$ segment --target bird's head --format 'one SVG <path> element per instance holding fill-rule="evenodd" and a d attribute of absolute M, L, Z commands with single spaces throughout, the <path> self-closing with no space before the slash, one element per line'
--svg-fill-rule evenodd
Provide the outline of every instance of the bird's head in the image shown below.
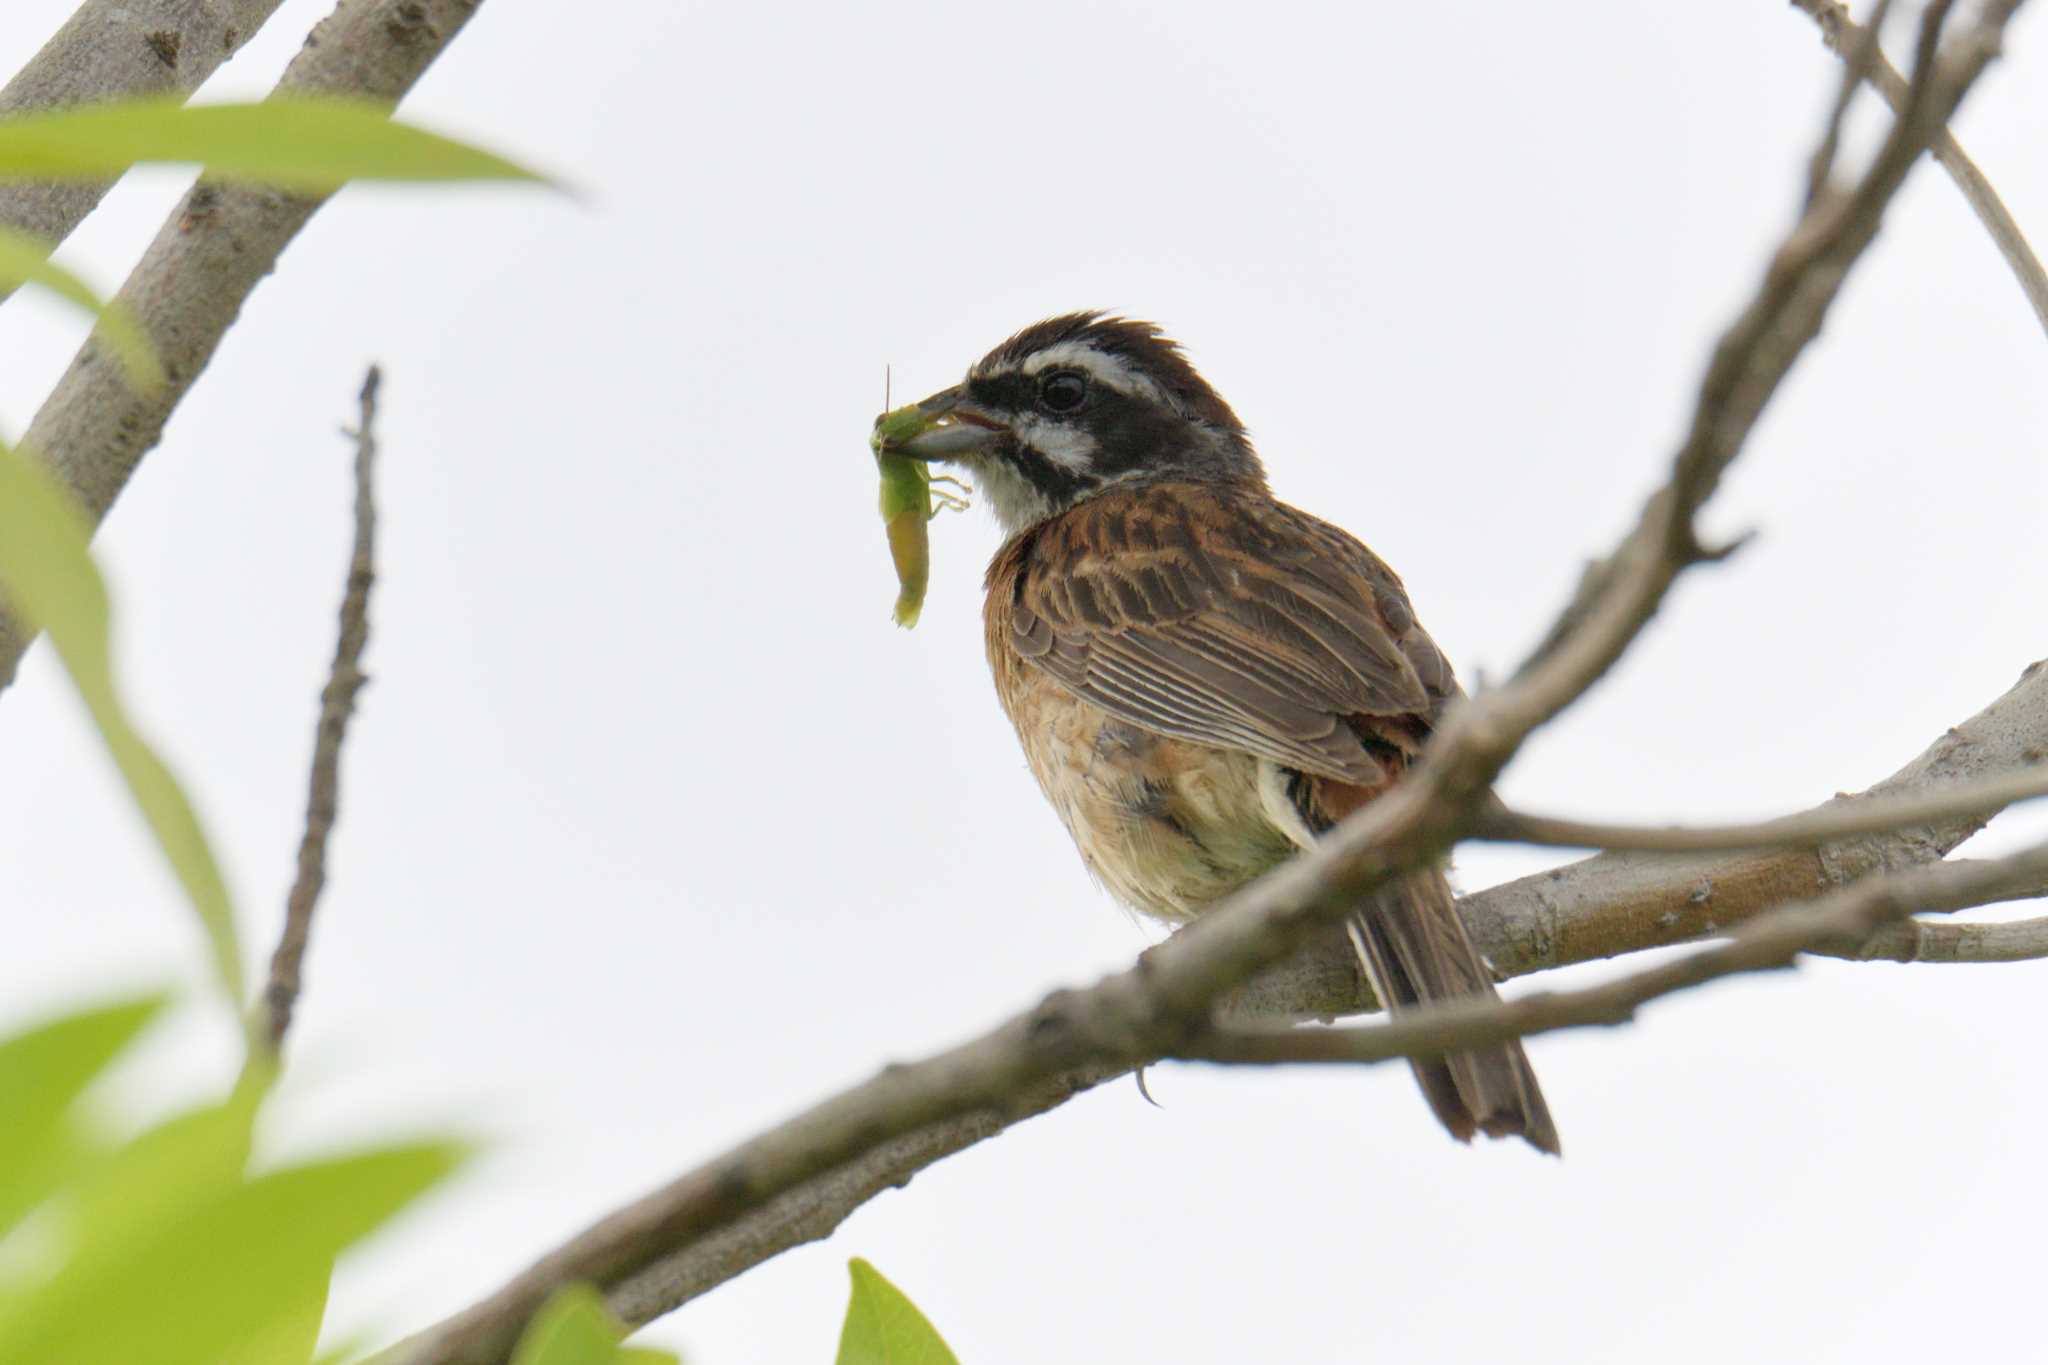
<path fill-rule="evenodd" d="M 1146 481 L 1264 482 L 1262 467 L 1234 413 L 1191 366 L 1179 348 L 1152 324 L 1089 312 L 1055 317 L 1022 330 L 973 365 L 962 383 L 931 396 L 918 405 L 940 424 L 899 448 L 913 458 L 958 463 L 973 476 L 1007 534 L 1015 534 L 1110 488 Z"/>

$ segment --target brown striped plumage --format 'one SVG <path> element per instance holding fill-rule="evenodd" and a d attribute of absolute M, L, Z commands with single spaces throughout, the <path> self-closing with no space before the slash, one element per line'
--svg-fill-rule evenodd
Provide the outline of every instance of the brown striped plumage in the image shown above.
<path fill-rule="evenodd" d="M 959 460 L 995 491 L 994 502 L 1011 535 L 987 571 L 986 645 L 999 696 L 1020 737 L 1029 766 L 1096 877 L 1123 902 L 1160 920 L 1183 921 L 1279 863 L 1399 779 L 1458 690 L 1449 662 L 1417 622 L 1398 576 L 1351 535 L 1273 499 L 1233 413 L 1150 326 L 1078 314 L 1029 328 L 976 365 L 963 386 L 926 401 L 953 421 L 908 453 Z M 1431 869 L 1385 890 L 1360 909 L 1351 930 L 1364 969 L 1389 1008 L 1494 992 L 1489 972 L 1468 938 L 1443 874 Z M 1430 1105 L 1455 1137 L 1520 1135 L 1544 1151 L 1558 1151 L 1557 1135 L 1521 1047 L 1511 1045 L 1414 1064 Z"/>

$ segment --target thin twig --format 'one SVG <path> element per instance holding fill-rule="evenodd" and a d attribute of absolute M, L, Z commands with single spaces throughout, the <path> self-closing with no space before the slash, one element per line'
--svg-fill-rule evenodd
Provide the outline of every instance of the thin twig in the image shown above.
<path fill-rule="evenodd" d="M 593 1225 L 477 1304 L 396 1348 L 390 1358 L 411 1364 L 503 1361 L 523 1323 L 555 1288 L 584 1279 L 609 1290 L 815 1179 L 939 1123 L 995 1112 L 1073 1068 L 1128 1066 L 1174 1051 L 1208 1028 L 1212 1002 L 1349 912 L 1362 891 L 1437 856 L 1464 831 L 1523 738 L 1582 694 L 1627 649 L 1684 567 L 1707 557 L 1691 522 L 1797 357 L 1817 331 L 1843 280 L 1878 229 L 1885 208 L 1925 144 L 1995 54 L 2007 7 L 1996 5 L 1936 61 L 1944 3 L 1936 3 L 1924 28 L 1912 99 L 1855 189 L 1805 214 L 1778 252 L 1755 298 L 1720 341 L 1669 483 L 1654 496 L 1572 629 L 1551 634 L 1543 654 L 1506 686 L 1454 710 L 1409 778 L 1350 818 L 1318 847 L 1225 901 L 1126 970 L 1082 991 L 1058 993 L 985 1036 L 919 1062 L 891 1068 L 762 1133 Z M 646 1300 L 640 1311 L 662 1312 L 675 1304 Z"/>
<path fill-rule="evenodd" d="M 1856 949 L 1814 948 L 1815 954 L 1839 957 L 1854 961 L 1911 964 L 2007 964 L 2048 958 L 2048 918 L 2036 917 L 2020 921 L 1981 923 L 1933 923 L 1912 919 L 1883 927 Z M 2048 894 L 2048 877 L 2027 886 L 2017 886 L 1988 900 L 2036 899 Z"/>
<path fill-rule="evenodd" d="M 1480 813 L 1471 831 L 1471 838 L 1557 847 L 1660 852 L 1734 851 L 1778 847 L 1811 847 L 1855 835 L 1881 833 L 1963 817 L 1988 816 L 2019 802 L 2048 795 L 2048 762 L 2016 772 L 2004 773 L 1972 783 L 1900 797 L 1874 797 L 1845 801 L 1765 822 L 1721 827 L 1656 827 L 1598 823 L 1521 812 L 1502 806 Z"/>
<path fill-rule="evenodd" d="M 328 681 L 323 689 L 310 774 L 306 821 L 297 856 L 297 873 L 287 898 L 285 924 L 271 961 L 265 997 L 267 1035 L 273 1052 L 280 1051 L 302 986 L 302 972 L 314 911 L 326 880 L 326 848 L 338 814 L 340 756 L 357 695 L 367 680 L 360 667 L 369 632 L 368 605 L 375 579 L 374 552 L 376 521 L 373 474 L 376 446 L 374 430 L 381 373 L 374 364 L 368 369 L 360 391 L 358 426 L 343 431 L 354 439 L 354 539 L 339 620 L 336 649 Z"/>
<path fill-rule="evenodd" d="M 1582 1026 L 1611 1026 L 1629 1022 L 1643 1003 L 1728 976 L 1789 966 L 1801 954 L 1823 949 L 1852 953 L 1878 930 L 1917 912 L 1962 908 L 2001 895 L 2011 884 L 2037 885 L 2048 873 L 2048 843 L 2007 858 L 1919 869 L 1891 878 L 1874 878 L 1809 902 L 1785 906 L 1744 925 L 1722 943 L 1596 986 L 1565 992 L 1538 992 L 1510 1001 L 1471 1000 L 1417 1009 L 1388 1024 L 1356 1028 L 1295 1028 L 1257 1031 L 1217 1031 L 1191 1039 L 1176 1055 L 1183 1059 L 1237 1064 L 1316 1063 L 1361 1064 L 1463 1051 L 1537 1033 Z"/>
<path fill-rule="evenodd" d="M 1931 143 L 1930 152 L 1950 175 L 2017 278 L 2043 330 L 2048 332 L 2048 275 L 1999 195 L 1946 127 Z M 1855 23 L 1846 4 L 1833 0 L 1791 0 L 1792 5 L 1813 19 L 1821 31 L 1825 44 L 1854 67 L 1861 65 L 1863 54 L 1869 53 L 1866 76 L 1896 113 L 1903 104 L 1907 82 L 1883 55 L 1876 33 L 1880 19 L 1865 27 Z"/>

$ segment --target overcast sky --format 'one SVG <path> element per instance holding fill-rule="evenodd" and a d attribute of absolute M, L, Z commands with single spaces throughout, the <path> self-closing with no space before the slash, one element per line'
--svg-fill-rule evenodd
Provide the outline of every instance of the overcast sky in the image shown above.
<path fill-rule="evenodd" d="M 1152 938 L 1088 882 L 996 707 L 980 652 L 980 572 L 998 537 L 985 511 L 934 523 L 932 595 L 916 632 L 899 632 L 864 435 L 891 364 L 900 398 L 933 391 L 1021 324 L 1076 307 L 1113 307 L 1164 323 L 1249 424 L 1281 495 L 1351 529 L 1392 563 L 1467 682 L 1509 670 L 1667 463 L 1709 348 L 1791 218 L 1837 69 L 1806 20 L 1779 2 L 1573 5 L 535 5 L 493 0 L 423 81 L 406 114 L 556 172 L 585 191 L 349 189 L 284 254 L 103 529 L 125 685 L 202 808 L 239 899 L 252 959 L 275 939 L 349 537 L 346 422 L 366 361 L 385 366 L 383 526 L 369 688 L 346 757 L 343 810 L 272 1153 L 448 1128 L 485 1139 L 488 1156 L 344 1270 L 334 1320 L 394 1335 L 461 1306 L 600 1213 L 892 1059 L 914 1058 L 1127 961 Z M 852 1255 L 869 1257 L 924 1307 L 969 1365 L 1065 1360 L 1894 1361 L 2011 1356 L 2038 1332 L 2042 1025 L 2048 968 L 1815 965 L 1654 1006 L 1635 1028 L 1531 1043 L 1568 1156 L 1447 1142 L 1403 1073 L 1154 1071 L 1158 1109 L 1113 1083 L 876 1199 L 826 1243 L 784 1256 L 647 1330 L 700 1365 L 830 1360 Z M 1516 762 L 1504 791 L 1531 808 L 1639 820 L 1768 816 L 1883 778 L 2044 655 L 2044 336 L 1952 186 L 1924 166 L 1714 506 L 1711 525 L 1761 533 L 1735 562 L 1691 576 L 1627 663 Z M 0 882 L 6 889 L 0 1028 L 131 985 L 182 983 L 193 1001 L 112 1099 L 137 1117 L 225 1086 L 235 1039 L 206 994 L 202 946 L 45 647 L 0 702 Z M 2024 224 L 2048 236 L 2048 58 L 2033 24 L 1970 102 L 1958 131 Z M 0 428 L 18 435 L 80 339 L 72 314 L 25 295 L 0 312 Z M 111 289 L 190 177 L 131 175 L 60 257 Z M 291 0 L 203 96 L 265 91 L 326 3 Z M 0 14 L 0 66 L 17 67 L 69 12 L 68 0 L 11 0 Z M 1468 889 L 1545 865 L 1545 854 L 1472 848 L 1458 862 Z M 1599 978 L 1612 963 L 1510 989 Z M 2015 819 L 1971 847 L 2017 843 Z"/>

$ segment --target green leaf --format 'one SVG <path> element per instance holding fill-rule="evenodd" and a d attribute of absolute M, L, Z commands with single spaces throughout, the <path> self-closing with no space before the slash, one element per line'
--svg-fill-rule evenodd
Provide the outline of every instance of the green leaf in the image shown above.
<path fill-rule="evenodd" d="M 174 99 L 155 98 L 88 105 L 0 121 L 0 178 L 99 179 L 120 174 L 138 161 L 203 164 L 209 178 L 256 182 L 314 194 L 333 190 L 349 180 L 425 181 L 542 180 L 536 173 L 489 152 L 392 119 L 390 104 L 331 96 L 300 95 L 250 103 L 186 106 Z"/>
<path fill-rule="evenodd" d="M 217 1360 L 216 1365 L 308 1365 L 314 1358 L 326 1308 L 331 1279 L 331 1265 L 326 1267 L 298 1291 L 295 1299 L 284 1305 L 286 1311 L 264 1331 L 233 1346 Z"/>
<path fill-rule="evenodd" d="M 627 1348 L 619 1344 L 626 1331 L 609 1312 L 598 1293 L 588 1285 L 571 1285 L 555 1293 L 528 1324 L 513 1355 L 511 1365 L 678 1365 L 678 1357 L 668 1352 L 644 1348 Z"/>
<path fill-rule="evenodd" d="M 957 1358 L 917 1307 L 867 1261 L 856 1257 L 849 1262 L 852 1290 L 835 1365 L 958 1365 Z"/>
<path fill-rule="evenodd" d="M 226 1101 L 177 1114 L 112 1151 L 82 1172 L 67 1192 L 67 1214 L 75 1242 L 85 1246 L 150 1236 L 190 1215 L 193 1208 L 218 1200 L 242 1182 L 251 1149 L 259 1092 L 239 1090 Z"/>
<path fill-rule="evenodd" d="M 109 634 L 110 606 L 104 584 L 89 554 L 87 522 L 66 493 L 40 464 L 0 443 L 0 589 L 18 614 L 47 632 L 130 791 L 201 920 L 221 983 L 238 1011 L 242 997 L 242 965 L 231 902 L 219 868 L 194 809 L 169 769 L 130 724 L 112 680 Z"/>
<path fill-rule="evenodd" d="M 84 1159 L 88 1146 L 70 1121 L 69 1111 L 80 1094 L 165 1006 L 164 996 L 150 996 L 69 1014 L 0 1041 L 0 1096 L 5 1096 L 6 1122 L 0 1122 L 0 1230 L 5 1230 L 36 1205 Z"/>
<path fill-rule="evenodd" d="M 0 294 L 28 283 L 45 288 L 93 315 L 98 323 L 100 340 L 126 371 L 131 383 L 146 392 L 163 384 L 164 376 L 154 352 L 130 311 L 121 304 L 104 302 L 78 276 L 48 260 L 53 244 L 35 235 L 0 226 Z"/>
<path fill-rule="evenodd" d="M 55 1365 L 97 1365 L 117 1361 L 148 1361 L 152 1365 L 215 1365 L 223 1356 L 287 1338 L 304 1316 L 313 1286 L 324 1281 L 336 1256 L 450 1173 L 460 1161 L 460 1150 L 446 1144 L 416 1144 L 289 1168 L 233 1185 L 215 1197 L 194 1203 L 160 1226 L 92 1237 L 29 1295 L 0 1304 L 0 1360 Z"/>

